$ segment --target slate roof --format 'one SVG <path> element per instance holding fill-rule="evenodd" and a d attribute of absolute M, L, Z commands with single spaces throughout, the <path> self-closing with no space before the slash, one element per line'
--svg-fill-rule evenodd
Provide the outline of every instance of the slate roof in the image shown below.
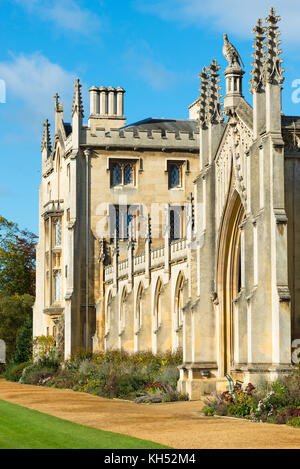
<path fill-rule="evenodd" d="M 130 124 L 120 129 L 125 131 L 127 130 L 134 129 L 144 131 L 161 130 L 163 135 L 166 131 L 170 131 L 178 133 L 181 132 L 198 133 L 198 128 L 196 120 L 184 119 L 178 119 L 156 118 L 148 118 L 143 120 Z"/>

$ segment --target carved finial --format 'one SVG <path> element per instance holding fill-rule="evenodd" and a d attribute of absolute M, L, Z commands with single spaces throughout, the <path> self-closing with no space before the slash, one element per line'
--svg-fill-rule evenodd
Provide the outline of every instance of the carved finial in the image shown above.
<path fill-rule="evenodd" d="M 263 79 L 265 83 L 278 84 L 282 84 L 284 80 L 283 74 L 284 70 L 281 66 L 283 60 L 279 57 L 282 52 L 279 48 L 281 42 L 278 38 L 279 34 L 277 23 L 281 20 L 280 16 L 276 16 L 275 8 L 271 8 L 268 16 L 265 21 L 268 23 L 266 38 L 267 36 L 267 42 L 266 59 L 264 68 L 263 73 Z"/>
<path fill-rule="evenodd" d="M 74 85 L 75 89 L 73 101 L 72 112 L 72 118 L 75 112 L 77 112 L 82 116 L 80 117 L 84 117 L 83 104 L 82 105 L 81 87 L 80 80 L 77 78 Z"/>
<path fill-rule="evenodd" d="M 227 34 L 223 34 L 224 41 L 223 50 L 223 54 L 227 60 L 228 62 L 230 67 L 237 66 L 241 67 L 241 64 L 244 68 L 244 66 L 243 62 L 236 48 L 229 42 Z"/>
<path fill-rule="evenodd" d="M 256 50 L 252 54 L 254 61 L 250 64 L 252 64 L 253 68 L 250 73 L 252 75 L 251 86 L 250 92 L 259 91 L 261 90 L 263 86 L 262 77 L 262 73 L 265 61 L 264 56 L 264 47 L 265 33 L 267 28 L 263 26 L 263 22 L 261 18 L 259 18 L 256 25 L 252 31 L 255 36 L 253 47 Z"/>
<path fill-rule="evenodd" d="M 50 129 L 50 124 L 47 118 L 45 121 L 43 125 L 44 127 L 42 145 L 41 150 L 42 152 L 45 148 L 47 152 L 47 157 L 49 156 L 52 150 L 51 142 Z"/>
<path fill-rule="evenodd" d="M 208 94 L 208 82 L 209 76 L 207 72 L 207 68 L 203 67 L 202 71 L 199 75 L 200 80 L 201 79 L 199 100 L 199 121 L 201 128 L 205 127 L 206 119 L 207 108 Z"/>
<path fill-rule="evenodd" d="M 55 111 L 58 111 L 59 101 L 60 96 L 59 96 L 57 92 L 54 96 L 55 104 Z"/>
<path fill-rule="evenodd" d="M 221 86 L 219 85 L 220 81 L 219 75 L 220 65 L 219 66 L 214 58 L 208 69 L 209 75 L 209 80 L 208 85 L 209 83 L 208 96 L 208 105 L 206 115 L 206 119 L 207 123 L 219 123 L 224 121 L 221 109 L 222 104 L 221 99 L 222 95 L 220 94 Z"/>

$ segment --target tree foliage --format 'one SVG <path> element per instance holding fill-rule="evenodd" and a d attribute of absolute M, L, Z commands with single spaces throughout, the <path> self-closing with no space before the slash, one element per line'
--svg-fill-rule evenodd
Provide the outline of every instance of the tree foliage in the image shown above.
<path fill-rule="evenodd" d="M 16 342 L 16 336 L 28 318 L 32 319 L 32 308 L 34 301 L 34 297 L 28 294 L 20 295 L 16 295 L 8 296 L 5 292 L 0 292 L 0 338 L 4 340 L 6 344 L 6 357 L 9 362 L 15 350 Z"/>
<path fill-rule="evenodd" d="M 35 295 L 35 259 L 36 235 L 27 230 L 21 230 L 16 223 L 9 221 L 0 215 L 0 292 L 4 292 L 9 296 L 17 294 L 22 295 L 26 294 Z"/>
<path fill-rule="evenodd" d="M 17 364 L 18 364 L 30 361 L 32 358 L 32 337 L 33 333 L 32 324 L 32 320 L 31 316 L 28 316 L 23 325 L 19 331 L 16 337 L 16 348 L 14 353 L 12 357 L 12 361 Z"/>

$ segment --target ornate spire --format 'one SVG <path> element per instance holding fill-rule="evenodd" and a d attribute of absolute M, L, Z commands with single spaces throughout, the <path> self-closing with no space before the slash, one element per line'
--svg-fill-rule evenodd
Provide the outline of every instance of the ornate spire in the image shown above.
<path fill-rule="evenodd" d="M 52 150 L 50 132 L 50 124 L 48 120 L 49 119 L 46 119 L 43 125 L 44 127 L 42 143 L 41 150 L 42 151 L 45 149 L 47 151 L 47 155 L 51 155 L 50 154 Z"/>
<path fill-rule="evenodd" d="M 281 42 L 278 38 L 279 34 L 277 23 L 281 20 L 280 16 L 276 16 L 275 9 L 271 7 L 269 15 L 265 20 L 268 24 L 266 36 L 267 40 L 266 60 L 265 65 L 263 72 L 263 76 L 264 82 L 275 84 L 282 84 L 284 80 L 283 74 L 284 70 L 281 66 L 283 60 L 279 57 L 282 52 L 279 48 Z"/>
<path fill-rule="evenodd" d="M 82 117 L 84 117 L 83 104 L 82 105 L 81 87 L 80 80 L 77 78 L 74 85 L 75 89 L 73 101 L 72 112 L 72 118 L 74 114 L 74 113 L 78 112 L 81 116 Z"/>
<path fill-rule="evenodd" d="M 220 81 L 219 75 L 220 65 L 219 66 L 214 58 L 208 69 L 209 74 L 209 78 L 208 82 L 209 86 L 208 93 L 208 103 L 206 115 L 206 123 L 219 123 L 224 121 L 221 108 L 222 102 L 221 104 L 221 99 L 222 95 L 220 94 L 221 86 L 219 85 Z"/>
<path fill-rule="evenodd" d="M 263 85 L 262 78 L 262 73 L 265 61 L 264 55 L 264 48 L 265 44 L 264 43 L 265 37 L 264 35 L 267 29 L 263 24 L 261 17 L 257 22 L 257 23 L 252 32 L 255 34 L 254 44 L 251 46 L 256 50 L 251 54 L 254 60 L 251 64 L 253 68 L 250 73 L 252 76 L 252 80 L 250 80 L 251 87 L 249 92 L 260 91 Z"/>
<path fill-rule="evenodd" d="M 201 128 L 205 127 L 206 121 L 207 106 L 208 96 L 208 82 L 209 76 L 207 72 L 207 68 L 203 67 L 202 71 L 199 75 L 200 80 L 201 79 L 199 100 L 199 120 Z"/>

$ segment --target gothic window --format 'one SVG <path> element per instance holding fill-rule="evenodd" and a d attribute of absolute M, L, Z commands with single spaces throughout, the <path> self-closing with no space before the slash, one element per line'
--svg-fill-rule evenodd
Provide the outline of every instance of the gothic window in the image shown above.
<path fill-rule="evenodd" d="M 177 188 L 181 188 L 182 186 L 182 168 L 183 162 L 179 161 L 180 162 L 168 162 L 168 173 L 169 185 L 169 189 Z"/>
<path fill-rule="evenodd" d="M 171 187 L 175 187 L 179 186 L 180 180 L 179 173 L 179 169 L 176 165 L 172 165 L 171 167 L 170 178 L 170 185 Z"/>
<path fill-rule="evenodd" d="M 107 302 L 106 313 L 106 331 L 109 331 L 110 327 L 111 315 L 111 309 L 112 293 L 110 292 L 108 296 Z"/>
<path fill-rule="evenodd" d="M 142 322 L 142 302 L 143 290 L 143 286 L 144 285 L 140 284 L 137 295 L 136 314 L 137 329 L 139 330 L 141 328 Z"/>
<path fill-rule="evenodd" d="M 125 305 L 127 293 L 126 292 L 126 288 L 124 287 L 122 294 L 121 300 L 120 311 L 120 330 L 124 329 L 125 328 L 126 310 L 126 303 Z"/>
<path fill-rule="evenodd" d="M 54 276 L 54 294 L 55 302 L 60 302 L 61 300 L 61 274 L 60 272 L 56 272 Z"/>
<path fill-rule="evenodd" d="M 62 220 L 58 219 L 55 225 L 55 245 L 56 247 L 60 247 L 61 245 L 61 221 Z"/>
<path fill-rule="evenodd" d="M 122 186 L 135 185 L 135 161 L 118 160 L 118 162 L 114 162 L 110 164 L 111 178 L 111 187 L 118 186 Z"/>
<path fill-rule="evenodd" d="M 124 171 L 124 185 L 131 184 L 133 183 L 133 172 L 132 168 L 129 164 L 125 166 Z"/>
<path fill-rule="evenodd" d="M 112 184 L 113 186 L 122 184 L 122 172 L 121 167 L 119 164 L 115 163 L 113 166 L 113 171 Z"/>
<path fill-rule="evenodd" d="M 157 282 L 157 284 L 155 294 L 154 314 L 154 327 L 156 331 L 158 330 L 161 324 L 161 301 L 162 283 L 160 279 Z"/>
<path fill-rule="evenodd" d="M 177 328 L 181 327 L 181 326 L 183 322 L 182 310 L 183 304 L 183 298 L 182 298 L 184 279 L 183 275 L 180 273 L 178 278 L 176 291 L 175 304 L 176 324 Z"/>

